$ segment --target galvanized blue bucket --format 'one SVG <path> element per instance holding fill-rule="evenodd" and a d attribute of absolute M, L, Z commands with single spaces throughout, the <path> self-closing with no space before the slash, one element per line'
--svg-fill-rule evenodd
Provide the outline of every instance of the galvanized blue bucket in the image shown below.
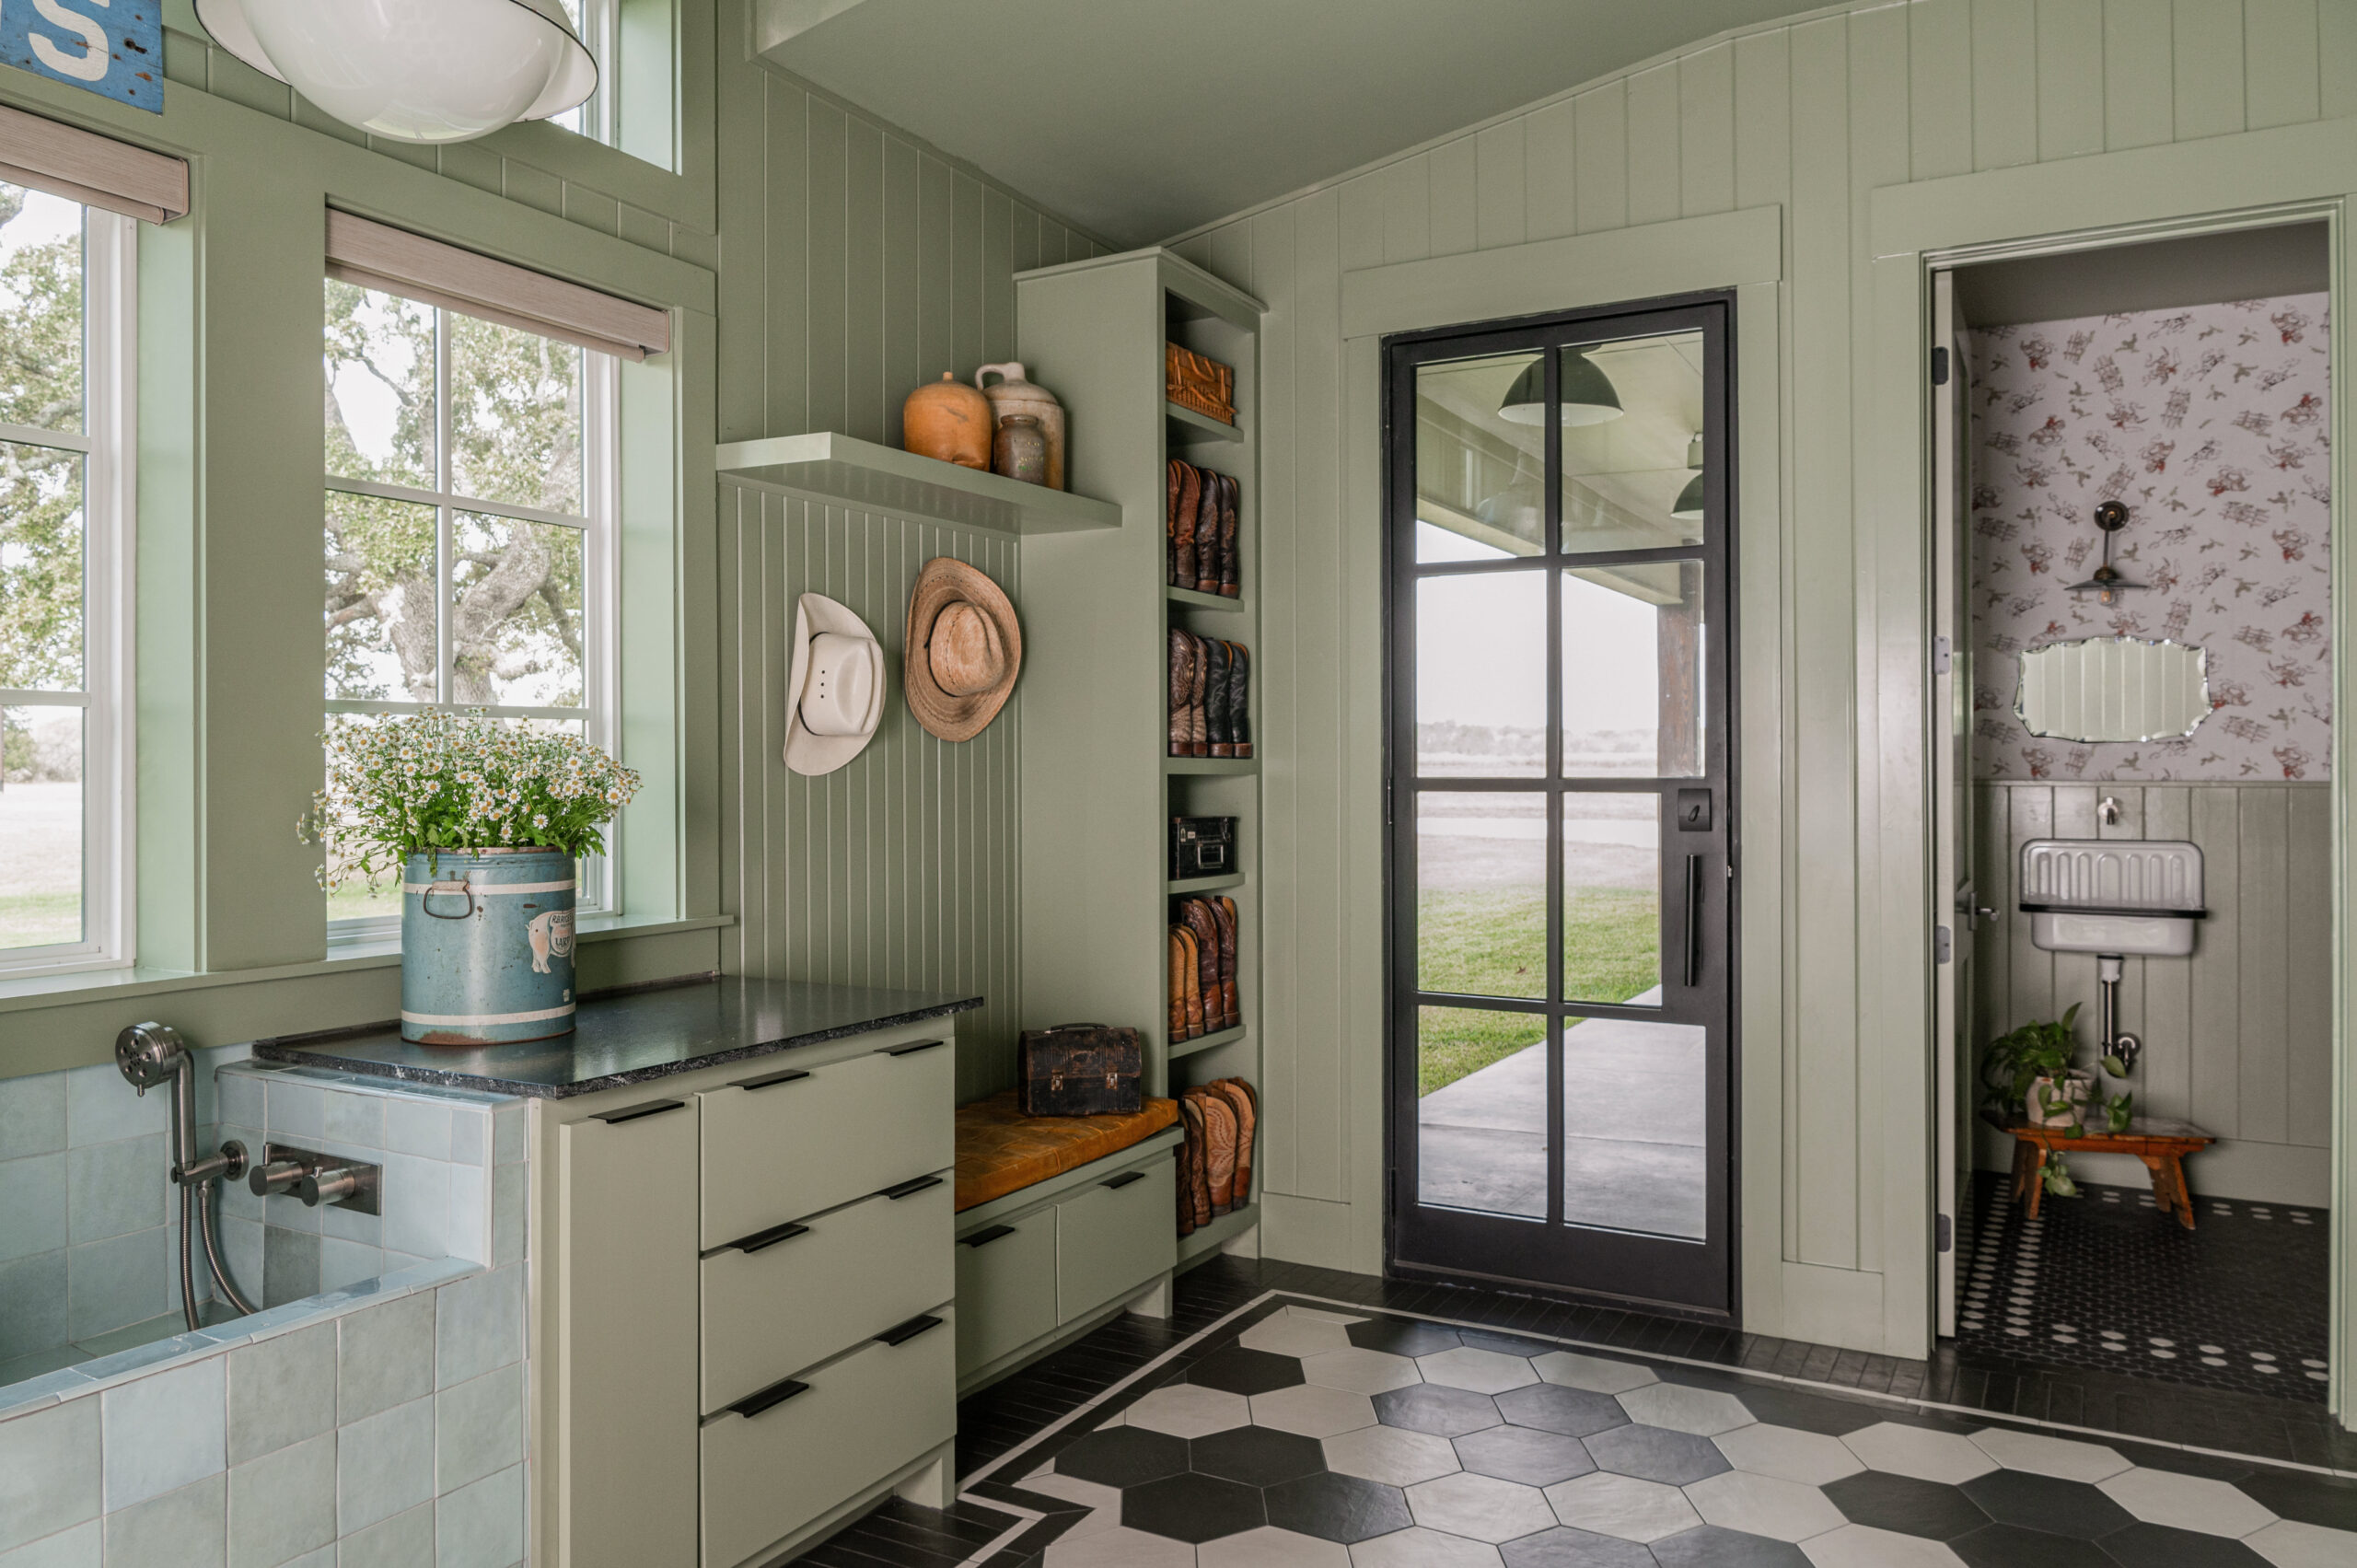
<path fill-rule="evenodd" d="M 411 854 L 403 877 L 401 1038 L 421 1043 L 472 1046 L 542 1039 L 572 1031 L 575 1008 L 575 866 L 563 852 L 530 849 L 482 849 Z"/>

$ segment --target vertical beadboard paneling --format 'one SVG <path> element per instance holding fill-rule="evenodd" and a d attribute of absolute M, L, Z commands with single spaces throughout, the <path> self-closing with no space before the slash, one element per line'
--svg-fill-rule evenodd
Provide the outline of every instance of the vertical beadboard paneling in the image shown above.
<path fill-rule="evenodd" d="M 2173 137 L 2176 58 L 2172 43 L 2173 0 L 2104 0 L 2104 41 L 2103 79 L 2107 151 L 2168 142 Z"/>
<path fill-rule="evenodd" d="M 2320 7 L 2317 19 L 2320 112 L 2323 117 L 2335 118 L 2357 113 L 2357 6 L 2328 3 Z"/>
<path fill-rule="evenodd" d="M 1381 194 L 1383 217 L 1383 261 L 1392 263 L 1423 259 L 1431 254 L 1431 154 L 1420 154 L 1387 167 L 1375 176 Z"/>
<path fill-rule="evenodd" d="M 1736 129 L 1736 204 L 1739 208 L 1785 201 L 1790 194 L 1792 161 L 1791 78 L 1789 34 L 1780 30 L 1747 36 L 1735 41 L 1734 117 Z"/>
<path fill-rule="evenodd" d="M 2191 1113 L 2190 1074 L 2193 1042 L 2191 1021 L 2191 966 L 2182 962 L 2139 961 L 2144 975 L 2144 1009 L 2141 1023 L 2126 1026 L 2139 1031 L 2147 1045 L 2138 1101 L 2148 1114 L 2187 1119 Z M 2144 790 L 2144 836 L 2155 839 L 2184 839 L 2191 837 L 2191 791 L 2184 785 L 2149 786 Z"/>
<path fill-rule="evenodd" d="M 2244 0 L 2246 122 L 2250 129 L 2314 120 L 2319 112 L 2319 71 L 2318 0 Z"/>
<path fill-rule="evenodd" d="M 1736 97 L 1734 86 L 1735 45 L 1728 41 L 1686 56 L 1677 64 L 1679 99 L 1678 211 L 1687 216 L 1729 210 L 1735 206 L 1736 152 L 1735 142 Z"/>
<path fill-rule="evenodd" d="M 1486 129 L 1475 138 L 1478 190 L 1476 207 L 1476 249 L 1490 249 L 1522 243 L 1526 237 L 1526 169 L 1525 143 L 1527 122 L 1518 118 Z"/>
<path fill-rule="evenodd" d="M 807 241 L 807 97 L 797 86 L 772 75 L 765 82 L 764 168 L 765 312 L 761 340 L 765 347 L 766 419 L 762 427 L 737 433 L 746 438 L 809 429 L 807 395 L 807 275 L 805 262 Z M 728 335 L 723 334 L 724 354 L 728 352 Z"/>
<path fill-rule="evenodd" d="M 1623 82 L 1616 80 L 1573 99 L 1575 134 L 1573 152 L 1576 225 L 1579 233 L 1619 228 L 1628 222 L 1627 91 Z"/>
<path fill-rule="evenodd" d="M 2183 141 L 2244 130 L 2245 61 L 2243 0 L 2174 0 L 2171 40 L 2174 52 L 2175 138 Z"/>
<path fill-rule="evenodd" d="M 1018 546 L 1014 539 L 835 505 L 768 488 L 724 483 L 720 494 L 732 563 L 731 769 L 742 829 L 734 849 L 744 972 L 824 982 L 969 991 L 987 997 L 985 1008 L 960 1020 L 959 1099 L 983 1096 L 1011 1084 L 1017 1011 L 1016 819 L 1012 792 L 1019 693 L 980 738 L 954 746 L 925 733 L 899 701 L 889 703 L 877 735 L 850 766 L 812 779 L 793 773 L 782 761 L 787 716 L 784 697 L 795 604 L 802 592 L 825 593 L 862 615 L 898 668 L 907 597 L 923 562 L 941 554 L 971 562 L 1020 599 Z"/>
<path fill-rule="evenodd" d="M 2269 1143 L 2285 1143 L 2288 1124 L 2286 1010 L 2288 919 L 2287 893 L 2289 844 L 2285 790 L 2269 789 L 2240 792 L 2237 890 L 2239 1027 L 2235 1037 L 2238 1086 L 2238 1136 Z"/>
<path fill-rule="evenodd" d="M 1441 145 L 1430 153 L 1429 253 L 1435 256 L 1463 253 L 1477 248 L 1480 185 L 1477 139 L 1466 135 Z M 1214 270 L 1249 288 L 1250 279 L 1238 277 L 1233 270 L 1214 265 Z M 1241 231 L 1241 225 L 1216 232 L 1232 233 Z"/>
<path fill-rule="evenodd" d="M 1535 240 L 1569 236 L 1579 228 L 1576 198 L 1576 145 L 1577 99 L 1565 99 L 1536 110 L 1525 118 L 1526 238 Z M 2357 72 L 2352 72 L 2351 95 L 2357 97 Z"/>
<path fill-rule="evenodd" d="M 2103 61 L 2103 0 L 2038 0 L 2036 16 L 2038 158 L 2050 160 L 2101 152 L 2106 145 Z"/>
<path fill-rule="evenodd" d="M 2193 1121 L 2223 1138 L 2240 1136 L 2240 1078 L 2234 1044 L 2240 1035 L 2240 989 L 2237 980 L 2240 925 L 2236 905 L 2213 901 L 2191 958 L 2191 1107 Z M 2229 786 L 2210 786 L 2192 789 L 2191 838 L 2204 848 L 2205 890 L 2240 888 L 2238 791 Z"/>
<path fill-rule="evenodd" d="M 1910 41 L 1910 164 L 1912 179 L 1932 179 L 1967 172 L 1973 168 L 1973 140 L 1975 73 L 1969 69 L 1974 28 L 1971 0 L 1914 0 L 1908 9 Z"/>
<path fill-rule="evenodd" d="M 2039 156 L 2038 29 L 2036 0 L 1972 0 L 1971 74 L 1974 168 L 1985 169 L 2036 162 Z"/>
<path fill-rule="evenodd" d="M 2297 1145 L 2330 1147 L 2333 1093 L 2330 983 L 2332 940 L 2330 856 L 2324 850 L 2330 842 L 2330 795 L 2326 789 L 2288 790 L 2286 836 L 2290 851 L 2283 892 L 2287 913 L 2284 960 L 2287 981 L 2285 1001 L 2287 1113 L 2285 1140 Z"/>
<path fill-rule="evenodd" d="M 1681 110 L 1678 64 L 1673 63 L 1638 73 L 1629 79 L 1627 90 L 1628 223 L 1655 223 L 1680 215 L 1680 132 Z"/>
<path fill-rule="evenodd" d="M 875 126 L 853 120 L 845 129 L 844 332 L 845 433 L 879 443 L 885 438 L 885 137 Z"/>

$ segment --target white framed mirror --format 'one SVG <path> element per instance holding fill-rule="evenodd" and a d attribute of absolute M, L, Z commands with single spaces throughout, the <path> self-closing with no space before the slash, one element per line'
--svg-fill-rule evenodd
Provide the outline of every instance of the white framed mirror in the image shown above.
<path fill-rule="evenodd" d="M 2024 653 L 2019 659 L 2021 677 L 2015 707 L 2016 715 L 2030 735 L 2082 742 L 2146 742 L 2189 737 L 2212 712 L 2205 649 L 2166 639 L 2150 640 L 2121 636 L 2052 643 Z"/>

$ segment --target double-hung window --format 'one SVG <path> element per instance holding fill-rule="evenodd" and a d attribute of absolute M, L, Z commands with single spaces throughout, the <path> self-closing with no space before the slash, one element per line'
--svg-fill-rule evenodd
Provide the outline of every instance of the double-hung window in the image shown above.
<path fill-rule="evenodd" d="M 576 734 L 612 750 L 616 645 L 614 561 L 616 359 L 610 354 L 333 277 L 325 284 L 326 476 L 324 588 L 327 721 L 331 726 L 435 708 L 472 710 Z M 338 939 L 372 939 L 397 927 L 399 906 L 385 880 L 347 884 L 329 898 L 331 934 Z M 604 856 L 584 865 L 580 903 L 585 911 L 613 907 Z"/>
<path fill-rule="evenodd" d="M 100 967 L 130 961 L 131 738 L 129 721 L 133 395 L 135 224 L 132 218 L 17 185 L 0 182 L 0 972 Z"/>
<path fill-rule="evenodd" d="M 596 141 L 611 145 L 615 140 L 612 88 L 620 5 L 620 0 L 561 0 L 563 10 L 599 68 L 598 87 L 581 105 L 552 118 L 552 122 Z"/>

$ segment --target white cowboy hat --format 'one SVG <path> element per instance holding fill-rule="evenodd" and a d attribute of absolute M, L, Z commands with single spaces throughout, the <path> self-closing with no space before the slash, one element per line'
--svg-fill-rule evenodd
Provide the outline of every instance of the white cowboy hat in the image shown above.
<path fill-rule="evenodd" d="M 798 599 L 787 690 L 790 723 L 783 754 L 790 769 L 805 775 L 824 774 L 844 766 L 865 748 L 880 724 L 888 688 L 884 653 L 872 633 L 855 613 L 825 596 L 806 592 Z"/>

